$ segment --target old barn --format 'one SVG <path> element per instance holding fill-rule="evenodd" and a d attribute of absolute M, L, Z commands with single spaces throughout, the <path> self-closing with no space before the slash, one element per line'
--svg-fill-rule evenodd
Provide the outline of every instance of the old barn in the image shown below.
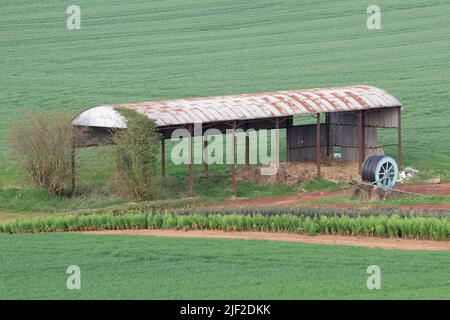
<path fill-rule="evenodd" d="M 182 99 L 111 105 L 105 105 L 89 108 L 78 115 L 72 123 L 75 128 L 83 128 L 83 135 L 76 144 L 77 147 L 95 146 L 109 143 L 110 129 L 126 129 L 126 121 L 115 108 L 131 109 L 155 121 L 163 138 L 161 143 L 162 155 L 162 175 L 165 176 L 165 140 L 170 139 L 174 130 L 184 128 L 193 134 L 204 136 L 206 129 L 215 128 L 224 134 L 227 129 L 232 129 L 234 141 L 236 129 L 272 130 L 277 129 L 286 129 L 286 161 L 316 161 L 317 176 L 321 176 L 321 163 L 324 158 L 333 159 L 334 147 L 339 147 L 342 159 L 359 163 L 360 170 L 365 157 L 374 154 L 382 154 L 384 145 L 379 145 L 377 137 L 377 128 L 396 128 L 397 132 L 398 162 L 401 167 L 401 115 L 402 105 L 397 99 L 383 90 L 372 86 L 355 85 L 345 87 L 282 91 L 201 98 Z M 315 124 L 295 125 L 294 118 L 308 115 L 316 117 Z M 188 167 L 188 190 L 191 195 L 193 191 L 192 160 Z M 236 192 L 236 165 L 234 160 L 231 165 L 233 191 Z M 202 133 L 194 132 L 194 124 L 202 124 Z M 250 146 L 246 138 L 246 160 L 248 163 Z M 189 144 L 192 145 L 192 138 L 187 137 Z"/>

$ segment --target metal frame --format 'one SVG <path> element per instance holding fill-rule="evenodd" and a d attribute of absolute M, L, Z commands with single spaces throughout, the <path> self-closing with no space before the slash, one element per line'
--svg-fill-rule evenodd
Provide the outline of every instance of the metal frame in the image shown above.
<path fill-rule="evenodd" d="M 365 130 L 364 115 L 363 111 L 359 111 L 358 114 L 358 131 L 359 151 L 358 172 L 361 173 L 362 171 L 362 166 L 365 159 Z"/>
<path fill-rule="evenodd" d="M 233 195 L 236 196 L 237 194 L 237 190 L 236 171 L 236 130 L 237 126 L 236 121 L 233 121 L 232 140 L 232 185 Z"/>
<path fill-rule="evenodd" d="M 161 174 L 163 178 L 166 176 L 165 163 L 165 140 L 163 137 L 161 140 Z"/>
<path fill-rule="evenodd" d="M 286 161 L 289 162 L 290 160 L 291 142 L 291 138 L 293 123 L 293 117 L 289 117 L 291 118 L 287 119 L 286 126 Z"/>
<path fill-rule="evenodd" d="M 217 125 L 221 126 L 221 133 L 227 126 L 232 128 L 233 141 L 232 150 L 233 154 L 232 173 L 231 180 L 233 195 L 237 195 L 236 166 L 236 129 L 245 125 L 247 129 L 251 128 L 256 130 L 269 129 L 275 129 L 278 136 L 280 128 L 286 128 L 286 161 L 291 161 L 290 156 L 291 150 L 312 147 L 314 146 L 292 147 L 291 143 L 293 124 L 293 115 L 286 116 L 260 119 L 248 119 L 209 123 L 203 126 L 204 131 L 208 128 Z M 166 177 L 165 140 L 171 131 L 181 128 L 188 128 L 190 135 L 188 142 L 189 148 L 188 181 L 188 192 L 189 196 L 193 196 L 194 191 L 193 184 L 193 154 L 192 150 L 193 144 L 193 123 L 185 125 L 162 126 L 158 128 L 163 135 L 161 143 L 161 173 L 162 177 Z M 326 154 L 329 159 L 333 158 L 332 148 L 330 136 L 330 129 L 331 125 L 347 125 L 345 124 L 333 124 L 330 120 L 330 112 L 320 112 L 315 114 L 316 118 L 316 157 L 317 177 L 321 177 L 321 146 L 321 121 L 320 117 L 321 113 L 325 113 L 326 147 L 327 149 Z M 375 111 L 376 109 L 357 111 L 358 119 L 359 145 L 355 148 L 359 148 L 359 171 L 361 172 L 362 167 L 365 157 L 365 127 L 384 128 L 377 126 L 365 126 L 365 113 L 369 111 Z M 401 124 L 401 107 L 397 107 L 398 116 L 397 131 L 397 145 L 398 151 L 397 158 L 399 169 L 402 167 L 402 147 Z M 72 194 L 76 193 L 76 159 L 75 155 L 77 146 L 74 140 L 72 147 L 71 159 L 72 171 Z M 249 137 L 247 133 L 246 137 L 245 158 L 247 166 L 250 161 L 250 154 Z M 277 165 L 279 165 L 279 139 L 277 139 Z M 207 162 L 204 163 L 204 173 L 208 176 L 209 170 Z M 208 141 L 204 140 L 203 146 L 204 152 L 207 152 L 208 145 Z M 373 148 L 384 147 L 382 146 L 370 147 Z M 206 137 L 202 131 L 202 137 Z M 277 173 L 277 181 L 279 177 Z"/>
<path fill-rule="evenodd" d="M 204 140 L 203 145 L 203 156 L 205 160 L 204 163 L 204 172 L 207 177 L 209 175 L 208 158 L 208 142 L 207 137 L 205 134 L 203 137 Z"/>
<path fill-rule="evenodd" d="M 321 177 L 321 124 L 320 113 L 317 113 L 316 118 L 317 116 L 316 123 L 316 160 L 317 172 L 317 176 L 318 178 Z"/>
<path fill-rule="evenodd" d="M 71 189 L 72 197 L 74 197 L 76 192 L 76 142 L 74 138 L 72 138 L 71 153 Z"/>
<path fill-rule="evenodd" d="M 191 123 L 189 126 L 189 132 L 190 134 L 188 138 L 188 156 L 189 160 L 188 169 L 188 193 L 191 198 L 193 195 L 193 154 L 192 150 L 193 144 L 193 126 Z"/>
<path fill-rule="evenodd" d="M 397 157 L 398 169 L 401 170 L 402 166 L 402 142 L 401 123 L 401 115 L 402 107 L 398 107 L 397 112 L 398 112 L 397 135 L 397 144 L 398 152 Z"/>
<path fill-rule="evenodd" d="M 330 115 L 331 114 L 327 113 L 325 115 L 326 134 L 326 154 L 327 158 L 329 161 L 332 160 L 333 155 L 331 143 L 331 136 L 330 138 L 331 130 L 330 119 Z"/>

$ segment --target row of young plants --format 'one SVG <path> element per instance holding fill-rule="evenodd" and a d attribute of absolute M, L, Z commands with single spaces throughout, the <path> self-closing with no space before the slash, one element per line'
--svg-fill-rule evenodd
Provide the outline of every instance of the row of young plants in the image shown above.
<path fill-rule="evenodd" d="M 148 201 L 122 204 L 98 209 L 85 209 L 70 213 L 79 215 L 102 214 L 120 215 L 127 214 L 160 214 L 168 212 L 178 215 L 190 215 L 194 213 L 205 215 L 217 214 L 228 215 L 232 214 L 249 215 L 254 215 L 258 214 L 266 216 L 284 215 L 286 214 L 309 217 L 322 216 L 347 216 L 351 217 L 366 216 L 391 215 L 398 215 L 401 217 L 427 217 L 450 218 L 450 211 L 441 211 L 437 210 L 427 211 L 412 211 L 400 210 L 393 208 L 369 208 L 365 209 L 355 208 L 345 209 L 322 207 L 303 206 L 289 207 L 268 207 L 254 208 L 250 207 L 230 208 L 224 207 L 220 208 L 208 207 L 198 208 L 202 201 L 198 198 L 182 198 L 180 199 Z"/>
<path fill-rule="evenodd" d="M 398 215 L 346 216 L 304 216 L 288 214 L 279 215 L 243 214 L 201 214 L 197 213 L 181 215 L 170 213 L 156 213 L 154 214 L 134 214 L 114 215 L 110 214 L 94 215 L 74 215 L 56 216 L 23 220 L 0 224 L 0 232 L 9 233 L 80 231 L 141 229 L 170 229 L 195 230 L 250 231 L 291 232 L 312 235 L 322 234 L 410 238 L 442 240 L 450 240 L 450 219 L 434 217 L 402 217 Z"/>
<path fill-rule="evenodd" d="M 308 217 L 325 216 L 332 217 L 336 216 L 359 217 L 366 217 L 384 215 L 388 216 L 393 215 L 397 215 L 401 217 L 429 217 L 446 218 L 450 219 L 450 211 L 439 210 L 425 211 L 413 211 L 401 210 L 394 208 L 369 208 L 365 209 L 357 208 L 351 208 L 347 209 L 320 207 L 303 206 L 298 206 L 294 207 L 268 207 L 254 208 L 250 207 L 230 208 L 225 207 L 221 208 L 206 207 L 202 208 L 191 208 L 187 207 L 175 208 L 170 212 L 177 215 L 189 215 L 193 213 L 196 213 L 204 215 L 217 214 L 227 215 L 231 214 L 248 215 L 257 215 L 257 214 L 266 216 L 287 215 L 285 214 Z M 146 213 L 158 213 L 162 210 L 155 210 Z"/>

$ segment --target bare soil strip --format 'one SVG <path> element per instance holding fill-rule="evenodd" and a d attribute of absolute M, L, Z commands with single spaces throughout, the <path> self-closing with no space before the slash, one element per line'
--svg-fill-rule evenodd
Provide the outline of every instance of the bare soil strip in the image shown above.
<path fill-rule="evenodd" d="M 417 240 L 405 239 L 389 239 L 370 237 L 338 236 L 323 235 L 315 236 L 300 235 L 295 233 L 277 232 L 230 232 L 202 230 L 189 231 L 177 230 L 149 230 L 112 230 L 81 232 L 87 234 L 116 235 L 131 235 L 154 236 L 192 238 L 212 238 L 233 239 L 256 240 L 269 240 L 306 243 L 337 245 L 347 245 L 374 248 L 409 250 L 433 250 L 450 251 L 450 241 Z"/>
<path fill-rule="evenodd" d="M 434 195 L 439 195 L 443 196 L 450 195 L 450 183 L 433 183 L 433 184 L 411 185 L 399 185 L 394 188 L 399 189 L 405 191 L 417 193 L 421 194 Z"/>
<path fill-rule="evenodd" d="M 242 206 L 249 207 L 254 207 L 275 206 L 286 205 L 299 204 L 306 203 L 312 200 L 335 197 L 345 195 L 350 195 L 352 192 L 352 190 L 346 190 L 328 191 L 324 191 L 308 192 L 295 195 L 288 196 L 284 196 L 268 197 L 256 199 L 244 199 L 230 200 L 223 203 L 219 203 L 210 205 L 207 207 L 238 207 Z"/>
<path fill-rule="evenodd" d="M 328 191 L 321 191 L 301 193 L 296 195 L 286 196 L 271 197 L 256 199 L 240 199 L 227 201 L 223 203 L 208 205 L 208 207 L 218 208 L 223 207 L 264 207 L 277 206 L 300 205 L 309 205 L 319 207 L 328 207 L 346 209 L 359 207 L 357 203 L 353 204 L 345 203 L 332 203 L 334 204 L 312 202 L 313 200 L 338 197 L 338 196 L 351 195 L 353 191 L 350 189 L 327 192 Z M 450 183 L 443 183 L 439 184 L 407 185 L 398 185 L 396 188 L 400 190 L 427 195 L 442 195 L 440 196 L 450 195 Z M 450 203 L 442 203 L 444 204 L 410 205 L 404 205 L 392 206 L 398 209 L 405 210 L 450 210 Z M 386 208 L 391 206 L 384 206 L 366 204 L 365 207 L 375 207 Z"/>

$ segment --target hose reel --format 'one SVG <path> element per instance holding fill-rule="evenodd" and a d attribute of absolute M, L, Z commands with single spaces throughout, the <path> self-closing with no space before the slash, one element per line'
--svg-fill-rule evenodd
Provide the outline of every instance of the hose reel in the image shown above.
<path fill-rule="evenodd" d="M 373 155 L 366 158 L 363 164 L 362 171 L 362 180 L 370 183 L 374 185 L 379 187 L 384 190 L 388 190 L 392 189 L 395 185 L 398 179 L 399 173 L 397 162 L 393 158 L 386 156 Z"/>

